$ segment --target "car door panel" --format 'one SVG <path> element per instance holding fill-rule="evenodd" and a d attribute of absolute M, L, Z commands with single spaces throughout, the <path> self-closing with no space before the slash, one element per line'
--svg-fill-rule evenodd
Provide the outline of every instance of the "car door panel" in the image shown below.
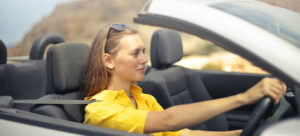
<path fill-rule="evenodd" d="M 256 74 L 239 73 L 231 72 L 209 71 L 206 71 L 200 70 L 202 71 L 197 71 L 198 74 L 201 78 L 205 87 L 213 99 L 215 99 L 233 95 L 236 94 L 241 93 L 245 91 L 254 85 L 258 82 L 264 77 L 269 76 L 270 75 Z M 229 123 L 229 129 L 239 129 L 243 128 L 243 127 L 249 118 L 250 115 L 255 105 L 254 103 L 254 105 L 250 105 L 244 106 L 228 112 L 225 115 Z"/>

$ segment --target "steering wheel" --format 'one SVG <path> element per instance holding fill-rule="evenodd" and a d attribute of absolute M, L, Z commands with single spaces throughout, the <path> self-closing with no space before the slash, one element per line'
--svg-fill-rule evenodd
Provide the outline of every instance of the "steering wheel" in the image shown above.
<path fill-rule="evenodd" d="M 251 136 L 258 126 L 259 121 L 263 118 L 266 112 L 272 107 L 273 101 L 270 97 L 266 97 L 262 99 L 261 99 L 255 107 L 253 112 L 252 113 L 243 130 L 241 134 L 241 136 Z"/>

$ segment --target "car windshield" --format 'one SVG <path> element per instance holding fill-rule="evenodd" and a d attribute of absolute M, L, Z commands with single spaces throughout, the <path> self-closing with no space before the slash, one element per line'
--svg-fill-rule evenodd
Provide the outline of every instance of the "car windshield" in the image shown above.
<path fill-rule="evenodd" d="M 245 1 L 241 2 L 232 2 L 220 3 L 212 5 L 210 6 L 223 11 L 243 19 L 248 21 L 274 34 L 278 36 L 295 45 L 300 48 L 300 23 L 299 25 L 300 19 L 300 15 L 291 11 L 283 9 L 277 10 L 280 8 L 272 8 L 268 7 L 265 3 L 258 4 L 257 2 L 254 3 L 250 1 Z"/>

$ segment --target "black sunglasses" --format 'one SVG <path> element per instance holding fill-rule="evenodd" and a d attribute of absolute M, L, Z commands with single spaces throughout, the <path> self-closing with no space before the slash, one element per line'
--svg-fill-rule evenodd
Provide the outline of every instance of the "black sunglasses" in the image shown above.
<path fill-rule="evenodd" d="M 107 35 L 106 41 L 107 40 L 108 40 L 111 29 L 114 29 L 116 31 L 121 32 L 125 30 L 126 28 L 130 28 L 131 27 L 127 24 L 112 24 L 109 28 Z"/>

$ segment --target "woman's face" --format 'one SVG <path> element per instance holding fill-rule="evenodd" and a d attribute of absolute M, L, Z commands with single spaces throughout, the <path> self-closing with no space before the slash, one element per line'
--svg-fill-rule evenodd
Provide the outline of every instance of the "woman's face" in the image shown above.
<path fill-rule="evenodd" d="M 112 57 L 113 65 L 114 65 L 114 69 L 112 70 L 113 76 L 116 76 L 122 80 L 125 80 L 130 82 L 135 81 L 140 81 L 144 79 L 145 71 L 145 65 L 147 62 L 147 60 L 144 53 L 145 53 L 145 46 L 143 42 L 138 34 L 133 34 L 126 36 L 122 37 L 119 43 L 119 49 L 115 56 Z"/>

